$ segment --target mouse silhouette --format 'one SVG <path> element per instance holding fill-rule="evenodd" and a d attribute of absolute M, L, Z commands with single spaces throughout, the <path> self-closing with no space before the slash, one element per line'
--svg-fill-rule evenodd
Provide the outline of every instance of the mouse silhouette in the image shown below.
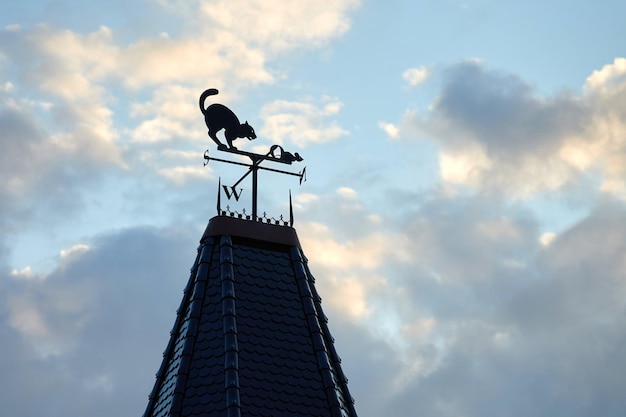
<path fill-rule="evenodd" d="M 270 148 L 269 155 L 284 162 L 291 164 L 292 162 L 301 161 L 304 159 L 296 151 L 295 155 L 290 152 L 284 151 L 281 145 L 272 145 Z"/>
<path fill-rule="evenodd" d="M 211 88 L 204 91 L 199 98 L 199 103 L 200 109 L 205 118 L 205 122 L 208 129 L 208 134 L 218 146 L 218 149 L 237 149 L 233 144 L 233 140 L 246 137 L 250 140 L 256 139 L 256 135 L 253 127 L 249 125 L 247 121 L 242 125 L 234 112 L 227 107 L 221 104 L 214 103 L 205 108 L 205 101 L 210 96 L 219 94 L 216 88 Z M 215 134 L 224 128 L 224 134 L 228 147 L 219 140 Z"/>

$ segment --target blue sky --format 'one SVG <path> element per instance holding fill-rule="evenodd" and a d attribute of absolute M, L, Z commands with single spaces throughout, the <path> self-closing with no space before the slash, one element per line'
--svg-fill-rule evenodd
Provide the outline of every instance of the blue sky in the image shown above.
<path fill-rule="evenodd" d="M 203 151 L 218 155 L 196 103 L 201 92 L 213 86 L 221 91 L 211 99 L 226 105 L 257 129 L 256 141 L 236 140 L 240 149 L 264 153 L 274 143 L 305 157 L 294 171 L 307 167 L 307 182 L 299 186 L 296 178 L 261 172 L 259 210 L 275 217 L 288 214 L 288 192 L 293 193 L 296 230 L 311 265 L 360 416 L 618 416 L 624 409 L 626 278 L 626 69 L 624 2 L 401 1 L 309 0 L 286 6 L 283 1 L 151 1 L 5 1 L 0 16 L 0 298 L 0 403 L 11 416 L 140 415 L 144 410 L 202 230 L 215 212 L 217 182 L 234 183 L 242 173 L 239 168 L 213 162 L 203 168 Z M 242 200 L 230 203 L 237 211 L 249 206 L 250 184 L 245 182 Z"/>

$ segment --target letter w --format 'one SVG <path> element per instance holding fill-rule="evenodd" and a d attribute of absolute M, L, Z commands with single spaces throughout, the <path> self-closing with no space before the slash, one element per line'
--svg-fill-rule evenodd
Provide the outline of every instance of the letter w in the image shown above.
<path fill-rule="evenodd" d="M 224 185 L 222 186 L 226 195 L 229 200 L 231 199 L 231 196 L 234 196 L 236 201 L 238 201 L 241 195 L 243 190 L 241 188 L 238 194 L 234 186 L 229 188 L 228 186 Z"/>

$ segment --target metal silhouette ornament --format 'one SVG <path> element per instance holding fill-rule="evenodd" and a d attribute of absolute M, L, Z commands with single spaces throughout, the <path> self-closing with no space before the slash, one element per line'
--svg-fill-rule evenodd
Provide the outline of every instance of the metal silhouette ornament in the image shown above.
<path fill-rule="evenodd" d="M 241 124 L 237 116 L 228 107 L 216 103 L 204 108 L 206 99 L 210 96 L 218 94 L 218 89 L 211 88 L 204 91 L 201 95 L 199 101 L 200 109 L 204 116 L 209 135 L 217 145 L 217 150 L 248 157 L 252 162 L 248 164 L 241 162 L 222 159 L 209 156 L 209 149 L 204 152 L 205 167 L 210 160 L 248 167 L 248 171 L 231 186 L 222 185 L 220 180 L 218 187 L 218 215 L 221 211 L 220 199 L 222 189 L 229 200 L 234 197 L 237 202 L 241 196 L 244 189 L 237 190 L 237 186 L 252 172 L 252 218 L 255 222 L 260 219 L 257 215 L 258 169 L 300 177 L 300 184 L 306 180 L 306 167 L 301 171 L 297 173 L 260 166 L 262 162 L 267 161 L 291 165 L 294 162 L 299 162 L 303 160 L 299 153 L 286 152 L 281 145 L 272 145 L 266 154 L 258 154 L 239 150 L 231 143 L 238 138 L 247 138 L 251 140 L 257 138 L 254 129 L 246 122 Z M 217 137 L 217 133 L 224 128 L 224 136 L 228 145 L 223 144 Z M 293 225 L 293 213 L 291 205 L 291 192 L 290 194 L 290 224 Z"/>
<path fill-rule="evenodd" d="M 242 125 L 234 112 L 227 107 L 221 104 L 212 104 L 205 108 L 205 101 L 210 96 L 219 94 L 217 89 L 212 88 L 204 91 L 199 98 L 199 103 L 200 109 L 204 116 L 206 125 L 209 129 L 208 133 L 218 146 L 218 150 L 223 150 L 227 147 L 218 139 L 216 135 L 220 130 L 224 129 L 224 135 L 229 148 L 233 149 L 237 149 L 232 142 L 238 138 L 247 138 L 250 140 L 256 139 L 256 135 L 253 127 L 249 125 L 247 121 Z"/>

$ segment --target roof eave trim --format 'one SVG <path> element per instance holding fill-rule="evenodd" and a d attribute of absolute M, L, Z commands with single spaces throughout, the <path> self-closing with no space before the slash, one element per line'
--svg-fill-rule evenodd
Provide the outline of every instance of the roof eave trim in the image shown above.
<path fill-rule="evenodd" d="M 202 242 L 209 237 L 214 237 L 228 235 L 290 246 L 301 247 L 299 242 L 295 229 L 291 227 L 265 223 L 225 216 L 218 216 L 211 218 L 206 228 L 201 241 Z"/>

